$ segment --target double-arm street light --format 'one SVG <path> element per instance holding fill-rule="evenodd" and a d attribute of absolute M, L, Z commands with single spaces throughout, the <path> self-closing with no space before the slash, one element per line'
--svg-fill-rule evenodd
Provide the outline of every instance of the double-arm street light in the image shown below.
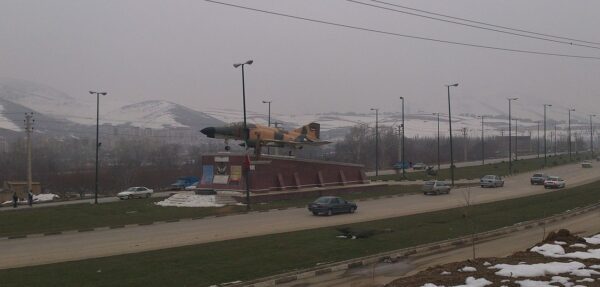
<path fill-rule="evenodd" d="M 571 112 L 576 110 L 572 108 L 569 108 L 568 111 L 568 144 L 569 156 L 569 160 L 572 160 L 572 151 L 571 134 Z"/>
<path fill-rule="evenodd" d="M 375 152 L 375 173 L 376 177 L 378 176 L 379 164 L 379 160 L 378 156 L 379 152 L 378 143 L 379 139 L 378 128 L 378 108 L 372 108 L 369 110 L 375 111 L 376 120 L 375 127 Z"/>
<path fill-rule="evenodd" d="M 96 136 L 96 148 L 95 169 L 95 184 L 94 203 L 98 205 L 98 173 L 99 165 L 98 167 L 99 155 L 99 145 L 100 147 L 99 138 L 99 96 L 102 95 L 107 95 L 107 93 L 105 92 L 89 91 L 89 93 L 93 95 L 95 94 L 97 97 L 97 115 Z"/>
<path fill-rule="evenodd" d="M 249 132 L 247 126 L 246 106 L 245 93 L 245 88 L 244 65 L 251 65 L 253 62 L 253 60 L 249 60 L 243 63 L 237 63 L 233 64 L 234 68 L 237 68 L 241 66 L 242 75 L 243 109 L 243 124 L 244 134 L 243 136 L 246 149 L 248 149 L 248 144 Z M 250 167 L 246 165 L 246 174 L 245 178 L 246 192 L 246 196 L 247 210 L 251 209 L 250 208 L 250 200 L 249 173 Z"/>
<path fill-rule="evenodd" d="M 509 150 L 509 156 L 508 154 L 509 162 L 509 174 L 512 174 L 512 146 L 511 119 L 511 102 L 515 100 L 518 100 L 518 98 L 514 97 L 516 98 L 507 98 L 509 105 L 509 133 L 508 131 L 509 136 L 508 140 Z"/>
<path fill-rule="evenodd" d="M 544 132 L 543 134 L 544 138 L 544 167 L 546 167 L 547 163 L 547 149 L 546 130 L 546 108 L 553 106 L 550 104 L 544 104 L 544 126 L 543 124 Z"/>
<path fill-rule="evenodd" d="M 593 128 L 592 117 L 596 117 L 596 115 L 595 114 L 591 114 L 589 115 L 590 127 L 590 148 L 592 160 L 594 157 L 594 153 L 593 136 Z"/>
<path fill-rule="evenodd" d="M 448 113 L 449 121 L 449 126 L 450 154 L 450 159 L 451 163 L 450 167 L 451 175 L 451 182 L 453 186 L 454 184 L 454 169 L 453 152 L 452 131 L 451 109 L 450 94 L 450 87 L 456 87 L 460 84 L 456 83 L 455 84 L 445 85 L 447 88 L 448 94 L 448 107 L 449 115 Z"/>
<path fill-rule="evenodd" d="M 405 148 L 405 127 L 404 114 L 405 116 L 404 109 L 404 97 L 399 97 L 402 102 L 402 124 L 401 128 L 402 132 L 401 137 L 401 158 L 402 174 L 402 178 L 406 178 L 405 165 L 404 163 L 405 159 L 405 152 L 404 154 Z"/>

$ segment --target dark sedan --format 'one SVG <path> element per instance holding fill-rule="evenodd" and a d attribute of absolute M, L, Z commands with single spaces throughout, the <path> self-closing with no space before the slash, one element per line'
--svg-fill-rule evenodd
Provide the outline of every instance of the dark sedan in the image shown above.
<path fill-rule="evenodd" d="M 308 210 L 315 215 L 321 214 L 325 214 L 329 216 L 335 213 L 353 213 L 357 210 L 357 206 L 354 202 L 349 202 L 339 197 L 331 196 L 323 196 L 325 197 L 320 197 L 313 202 L 308 205 Z"/>

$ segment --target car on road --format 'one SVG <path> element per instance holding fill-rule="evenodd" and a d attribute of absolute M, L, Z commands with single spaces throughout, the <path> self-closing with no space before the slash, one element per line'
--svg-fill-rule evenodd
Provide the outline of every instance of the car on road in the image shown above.
<path fill-rule="evenodd" d="M 139 198 L 148 198 L 152 196 L 153 190 L 145 187 L 130 187 L 124 191 L 117 193 L 117 197 L 122 200 L 126 199 Z"/>
<path fill-rule="evenodd" d="M 581 166 L 584 168 L 591 168 L 592 166 L 592 161 L 586 160 L 581 162 Z"/>
<path fill-rule="evenodd" d="M 566 186 L 566 182 L 561 178 L 557 176 L 548 176 L 546 180 L 544 182 L 544 187 L 548 189 L 549 188 L 563 188 Z"/>
<path fill-rule="evenodd" d="M 423 170 L 428 166 L 424 163 L 420 162 L 421 163 L 416 163 L 412 166 L 413 168 L 413 170 Z"/>
<path fill-rule="evenodd" d="M 405 162 L 396 162 L 392 167 L 395 169 L 404 169 L 402 168 L 406 169 L 410 168 L 410 166 L 409 162 L 403 161 Z"/>
<path fill-rule="evenodd" d="M 530 179 L 530 181 L 531 185 L 535 185 L 544 184 L 545 180 L 547 179 L 547 175 L 546 175 L 542 173 L 535 173 Z"/>
<path fill-rule="evenodd" d="M 199 182 L 199 178 L 195 176 L 182 176 L 184 177 L 179 177 L 176 182 L 170 185 L 170 189 L 173 190 L 182 190 L 196 182 Z"/>
<path fill-rule="evenodd" d="M 503 187 L 504 185 L 504 181 L 500 176 L 494 175 L 486 175 L 480 179 L 480 185 L 482 188 L 485 187 Z"/>
<path fill-rule="evenodd" d="M 328 216 L 332 215 L 336 213 L 354 213 L 358 207 L 355 203 L 347 201 L 339 197 L 333 196 L 324 196 L 318 198 L 313 202 L 308 205 L 308 210 L 315 215 L 324 214 Z"/>
<path fill-rule="evenodd" d="M 422 187 L 422 192 L 423 190 L 424 195 L 430 195 L 449 194 L 449 193 L 451 189 L 451 185 L 444 181 L 432 180 L 424 183 Z"/>

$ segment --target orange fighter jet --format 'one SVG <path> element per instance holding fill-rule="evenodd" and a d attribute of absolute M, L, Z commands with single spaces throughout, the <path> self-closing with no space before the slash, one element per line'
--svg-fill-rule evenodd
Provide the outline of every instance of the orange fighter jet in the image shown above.
<path fill-rule="evenodd" d="M 280 128 L 270 127 L 254 124 L 247 124 L 247 130 L 244 131 L 243 123 L 235 123 L 220 127 L 208 127 L 201 130 L 200 132 L 211 138 L 224 139 L 226 144 L 225 149 L 229 150 L 228 140 L 239 140 L 247 142 L 248 146 L 258 150 L 261 146 L 274 147 L 289 147 L 293 149 L 300 149 L 304 146 L 318 146 L 330 143 L 329 141 L 323 141 L 319 139 L 320 135 L 320 124 L 316 123 L 312 123 L 290 131 L 286 131 Z"/>

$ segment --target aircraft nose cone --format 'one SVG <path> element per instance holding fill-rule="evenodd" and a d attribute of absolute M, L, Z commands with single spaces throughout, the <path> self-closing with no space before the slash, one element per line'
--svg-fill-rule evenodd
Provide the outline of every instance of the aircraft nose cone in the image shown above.
<path fill-rule="evenodd" d="M 202 129 L 200 132 L 204 134 L 208 137 L 210 138 L 214 138 L 215 136 L 216 129 L 213 127 L 209 127 Z"/>

